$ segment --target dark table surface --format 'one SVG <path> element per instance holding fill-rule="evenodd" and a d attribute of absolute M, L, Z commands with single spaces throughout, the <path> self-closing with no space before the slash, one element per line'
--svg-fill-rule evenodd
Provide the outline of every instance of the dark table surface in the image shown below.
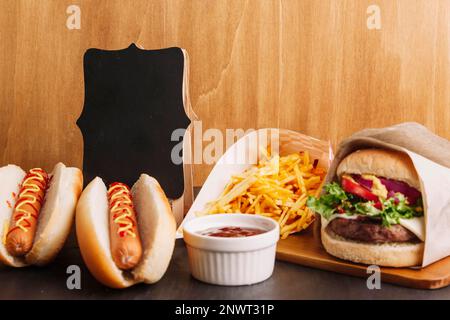
<path fill-rule="evenodd" d="M 123 290 L 116 290 L 107 288 L 98 283 L 89 273 L 83 263 L 77 247 L 65 247 L 56 260 L 50 266 L 41 268 L 33 267 L 20 269 L 16 268 L 5 268 L 0 271 L 0 299 L 390 299 L 450 299 L 450 287 L 437 290 L 418 290 L 382 283 L 380 290 L 368 290 L 366 286 L 366 279 L 359 278 L 318 270 L 284 262 L 277 262 L 272 277 L 262 283 L 250 286 L 232 287 L 224 287 L 205 284 L 198 281 L 191 277 L 188 264 L 187 253 L 182 240 L 177 240 L 173 258 L 167 272 L 160 282 L 153 285 L 146 285 L 142 284 Z M 73 264 L 81 266 L 81 290 L 69 290 L 66 284 L 67 276 L 66 271 L 68 266 Z"/>

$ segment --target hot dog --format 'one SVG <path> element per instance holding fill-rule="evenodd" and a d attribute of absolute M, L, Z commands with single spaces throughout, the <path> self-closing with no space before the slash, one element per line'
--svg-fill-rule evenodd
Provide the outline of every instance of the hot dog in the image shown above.
<path fill-rule="evenodd" d="M 52 261 L 60 251 L 69 234 L 74 218 L 76 205 L 83 185 L 81 171 L 76 168 L 70 168 L 59 162 L 50 173 L 38 168 L 32 169 L 26 173 L 19 166 L 11 165 L 0 167 L 0 264 L 15 267 L 23 267 L 31 265 L 45 265 Z"/>
<path fill-rule="evenodd" d="M 136 216 L 129 187 L 125 184 L 117 182 L 110 185 L 108 192 L 108 196 L 110 208 L 110 217 L 109 221 L 110 227 L 111 251 L 113 259 L 116 264 L 120 269 L 127 270 L 136 266 L 142 255 L 142 248 L 140 240 L 139 232 L 136 221 Z"/>
<path fill-rule="evenodd" d="M 102 179 L 97 177 L 91 181 L 83 191 L 77 205 L 76 214 L 76 231 L 78 243 L 83 260 L 94 277 L 105 285 L 114 288 L 125 288 L 141 282 L 148 283 L 157 282 L 165 273 L 171 259 L 175 243 L 176 223 L 169 203 L 157 180 L 143 173 L 131 189 L 122 183 L 112 183 L 108 190 Z"/>
<path fill-rule="evenodd" d="M 21 187 L 11 220 L 9 230 L 6 239 L 6 247 L 9 253 L 14 256 L 23 256 L 31 250 L 36 230 L 38 217 L 43 201 L 48 182 L 48 174 L 43 170 L 39 168 L 34 168 L 29 171 L 21 185 Z"/>

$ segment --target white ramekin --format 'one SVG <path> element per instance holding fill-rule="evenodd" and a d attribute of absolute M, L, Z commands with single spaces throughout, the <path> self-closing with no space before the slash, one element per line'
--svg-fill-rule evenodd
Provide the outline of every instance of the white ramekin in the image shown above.
<path fill-rule="evenodd" d="M 254 284 L 265 280 L 272 275 L 275 261 L 276 245 L 279 239 L 279 227 L 277 222 L 271 219 L 256 215 L 244 214 L 216 214 L 197 218 L 187 221 L 183 229 L 183 236 L 187 248 L 191 273 L 197 279 L 208 283 L 233 286 Z M 210 228 L 224 227 L 232 226 L 264 229 L 264 233 L 248 237 L 230 238 L 205 236 L 198 233 Z"/>

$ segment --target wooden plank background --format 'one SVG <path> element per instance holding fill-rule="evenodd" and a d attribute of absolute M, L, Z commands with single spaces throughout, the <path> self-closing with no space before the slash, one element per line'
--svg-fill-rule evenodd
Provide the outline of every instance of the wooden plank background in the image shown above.
<path fill-rule="evenodd" d="M 438 134 L 450 139 L 450 1 L 444 0 L 334 0 L 279 0 L 188 0 L 184 1 L 90 0 L 1 0 L 0 5 L 0 164 L 14 163 L 24 167 L 41 166 L 49 169 L 58 161 L 81 167 L 83 145 L 82 136 L 75 124 L 83 106 L 84 92 L 82 58 L 86 48 L 121 49 L 133 42 L 147 49 L 175 46 L 186 48 L 191 60 L 190 91 L 193 108 L 203 123 L 203 129 L 282 127 L 299 131 L 323 139 L 330 139 L 334 145 L 342 138 L 361 128 L 388 125 L 404 121 L 419 121 Z M 382 30 L 367 30 L 367 6 L 377 4 L 381 7 Z M 70 30 L 66 28 L 67 8 L 71 3 L 81 7 L 81 30 Z M 201 184 L 211 168 L 205 165 L 195 165 L 195 185 Z"/>

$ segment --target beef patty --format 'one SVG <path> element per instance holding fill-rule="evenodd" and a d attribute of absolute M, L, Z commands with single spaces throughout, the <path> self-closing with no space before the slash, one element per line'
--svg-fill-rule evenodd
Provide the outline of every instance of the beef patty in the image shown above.
<path fill-rule="evenodd" d="M 336 218 L 329 223 L 326 228 L 329 229 L 336 234 L 347 239 L 365 242 L 374 243 L 399 242 L 420 242 L 420 240 L 410 231 L 399 224 L 391 225 L 390 227 L 386 227 L 377 221 L 369 218 L 348 219 L 340 218 Z"/>

